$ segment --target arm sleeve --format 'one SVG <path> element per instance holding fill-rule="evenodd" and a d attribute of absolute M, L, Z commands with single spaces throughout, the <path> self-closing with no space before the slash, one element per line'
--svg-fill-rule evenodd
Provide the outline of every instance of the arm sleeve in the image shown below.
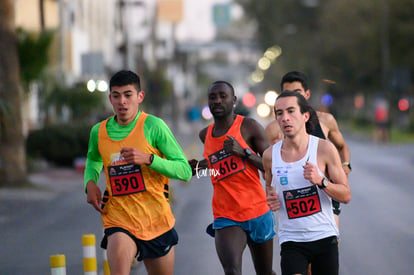
<path fill-rule="evenodd" d="M 99 153 L 98 144 L 99 126 L 100 122 L 92 127 L 90 134 L 90 138 L 89 140 L 87 156 L 84 174 L 84 186 L 86 191 L 86 186 L 88 182 L 92 180 L 96 185 L 97 183 L 103 166 L 103 162 L 101 157 Z"/>
<path fill-rule="evenodd" d="M 150 167 L 156 171 L 168 177 L 168 178 L 177 179 L 185 181 L 189 181 L 192 176 L 192 170 L 182 149 L 176 140 L 171 131 L 162 119 L 149 115 L 145 121 L 144 128 L 145 137 L 153 147 L 161 151 L 165 158 L 154 155 L 154 159 Z"/>

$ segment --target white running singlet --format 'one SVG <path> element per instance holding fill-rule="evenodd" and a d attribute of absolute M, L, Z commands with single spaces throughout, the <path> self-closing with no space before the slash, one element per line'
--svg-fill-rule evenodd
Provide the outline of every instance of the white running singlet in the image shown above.
<path fill-rule="evenodd" d="M 303 173 L 303 167 L 307 161 L 317 165 L 317 153 L 319 138 L 311 135 L 310 134 L 307 152 L 303 158 L 297 161 L 288 163 L 283 161 L 281 155 L 282 140 L 275 144 L 272 149 L 272 185 L 275 189 L 278 195 L 280 202 L 280 208 L 278 215 L 278 231 L 279 245 L 286 241 L 305 242 L 319 240 L 331 236 L 340 236 L 335 222 L 332 210 L 332 200 L 324 191 L 304 178 Z M 323 174 L 318 167 L 319 174 L 323 176 Z"/>

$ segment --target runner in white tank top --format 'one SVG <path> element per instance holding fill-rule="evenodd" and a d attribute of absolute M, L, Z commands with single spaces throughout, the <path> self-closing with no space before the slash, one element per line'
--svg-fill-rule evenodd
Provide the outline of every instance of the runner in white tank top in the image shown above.
<path fill-rule="evenodd" d="M 286 241 L 312 241 L 331 236 L 340 236 L 333 216 L 331 198 L 321 189 L 307 180 L 303 176 L 303 168 L 307 161 L 316 164 L 316 158 L 319 138 L 309 135 L 309 145 L 306 155 L 300 160 L 293 162 L 284 162 L 281 157 L 280 150 L 283 140 L 274 145 L 272 151 L 272 185 L 275 189 L 278 195 L 280 202 L 278 237 L 280 244 Z M 323 176 L 322 172 L 318 169 L 319 174 Z"/>
<path fill-rule="evenodd" d="M 347 178 L 341 164 L 339 155 L 334 145 L 330 142 L 308 134 L 312 127 L 316 113 L 302 95 L 293 91 L 285 91 L 280 94 L 275 103 L 276 118 L 283 133 L 284 139 L 266 150 L 263 155 L 263 164 L 265 171 L 266 188 L 269 207 L 278 214 L 278 235 L 281 248 L 281 266 L 282 274 L 306 274 L 309 263 L 311 263 L 312 275 L 337 275 L 339 270 L 338 239 L 339 233 L 332 212 L 332 199 L 345 203 L 350 202 L 351 196 Z"/>

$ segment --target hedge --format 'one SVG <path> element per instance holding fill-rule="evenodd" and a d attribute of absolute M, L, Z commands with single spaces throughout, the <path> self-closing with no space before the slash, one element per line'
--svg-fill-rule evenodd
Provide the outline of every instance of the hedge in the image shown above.
<path fill-rule="evenodd" d="M 62 125 L 55 125 L 36 130 L 32 130 L 28 135 L 26 142 L 26 150 L 28 158 L 42 158 L 50 162 L 60 166 L 72 166 L 74 159 L 78 157 L 86 157 L 88 146 L 89 136 L 90 130 L 92 125 L 80 124 L 66 124 Z"/>

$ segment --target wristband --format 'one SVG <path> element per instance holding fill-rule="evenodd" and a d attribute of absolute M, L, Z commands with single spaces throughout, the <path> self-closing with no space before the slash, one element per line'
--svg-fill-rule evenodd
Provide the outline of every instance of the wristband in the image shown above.
<path fill-rule="evenodd" d="M 342 162 L 343 167 L 344 166 L 348 166 L 349 170 L 352 171 L 351 165 L 350 162 Z"/>
<path fill-rule="evenodd" d="M 151 154 L 149 159 L 150 163 L 147 165 L 151 165 L 154 159 L 154 154 Z"/>

